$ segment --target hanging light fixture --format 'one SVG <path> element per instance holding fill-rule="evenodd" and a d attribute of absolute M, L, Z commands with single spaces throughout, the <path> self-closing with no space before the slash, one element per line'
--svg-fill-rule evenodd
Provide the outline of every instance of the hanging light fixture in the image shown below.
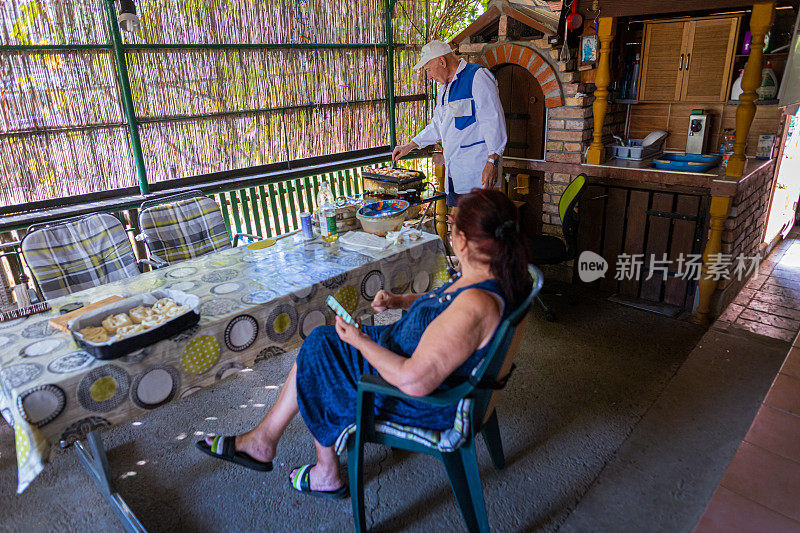
<path fill-rule="evenodd" d="M 138 33 L 140 26 L 140 20 L 136 12 L 136 8 L 134 0 L 119 0 L 120 5 L 118 19 L 119 26 L 124 31 L 130 33 Z"/>

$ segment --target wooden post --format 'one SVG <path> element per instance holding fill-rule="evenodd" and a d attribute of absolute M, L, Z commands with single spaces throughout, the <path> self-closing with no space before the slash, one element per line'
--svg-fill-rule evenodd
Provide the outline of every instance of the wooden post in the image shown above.
<path fill-rule="evenodd" d="M 610 82 L 610 67 L 611 45 L 615 34 L 616 20 L 611 17 L 600 17 L 598 24 L 598 38 L 600 42 L 600 57 L 595 81 L 596 89 L 594 94 L 595 98 L 593 105 L 594 124 L 593 139 L 588 151 L 586 162 L 590 164 L 600 164 L 605 161 L 605 148 L 602 141 L 604 122 L 608 106 L 608 86 Z"/>
<path fill-rule="evenodd" d="M 754 4 L 750 24 L 750 31 L 752 35 L 750 52 L 742 81 L 742 93 L 736 115 L 736 138 L 734 152 L 728 162 L 726 171 L 727 179 L 736 180 L 743 176 L 746 161 L 745 148 L 747 138 L 756 110 L 754 102 L 757 97 L 756 90 L 761 84 L 762 60 L 764 37 L 771 27 L 774 16 L 775 2 Z M 710 321 L 711 304 L 718 282 L 708 278 L 708 272 L 715 263 L 709 260 L 713 256 L 717 258 L 722 249 L 721 239 L 725 221 L 729 214 L 733 198 L 727 197 L 713 196 L 709 210 L 710 224 L 708 239 L 704 252 L 702 275 L 698 285 L 699 290 L 696 322 L 705 324 Z"/>
<path fill-rule="evenodd" d="M 754 4 L 750 24 L 750 30 L 752 37 L 750 48 L 750 52 L 742 80 L 741 85 L 743 91 L 739 99 L 740 103 L 736 112 L 736 137 L 734 151 L 728 162 L 726 175 L 729 177 L 738 178 L 742 177 L 746 161 L 745 148 L 750 128 L 756 112 L 754 101 L 758 98 L 756 91 L 761 86 L 762 76 L 762 61 L 764 42 L 764 37 L 771 27 L 774 17 L 775 2 Z"/>
<path fill-rule="evenodd" d="M 699 297 L 695 321 L 699 323 L 707 323 L 709 319 L 710 309 L 712 297 L 718 282 L 707 275 L 712 263 L 709 259 L 722 251 L 721 238 L 724 227 L 731 205 L 732 199 L 727 197 L 712 197 L 711 204 L 709 210 L 710 218 L 709 237 L 703 255 L 703 266 L 700 280 L 698 284 L 699 290 Z"/>
<path fill-rule="evenodd" d="M 447 214 L 448 208 L 445 200 L 440 200 L 436 202 L 435 213 L 436 230 L 441 239 L 446 242 L 448 232 L 447 223 Z M 434 166 L 434 171 L 436 182 L 436 190 L 446 192 L 445 175 L 445 169 L 444 165 L 436 164 Z"/>

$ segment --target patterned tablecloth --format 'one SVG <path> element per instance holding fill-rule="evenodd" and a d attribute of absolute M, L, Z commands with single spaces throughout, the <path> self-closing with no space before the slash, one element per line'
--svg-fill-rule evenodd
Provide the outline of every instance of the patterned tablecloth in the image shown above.
<path fill-rule="evenodd" d="M 331 293 L 356 317 L 369 312 L 371 299 L 381 287 L 396 293 L 427 291 L 446 280 L 448 275 L 441 242 L 435 235 L 423 234 L 422 240 L 397 245 L 373 258 L 320 241 L 304 242 L 298 235 L 281 239 L 273 246 L 259 250 L 233 248 L 51 301 L 52 312 L 0 324 L 0 413 L 14 427 L 19 476 L 17 492 L 22 492 L 43 469 L 53 445 L 63 441 L 72 442 L 93 429 L 121 423 L 175 399 L 184 397 L 250 365 L 297 347 L 316 325 L 332 324 L 334 315 L 324 302 Z M 124 297 L 161 288 L 178 289 L 201 297 L 199 324 L 187 331 L 116 360 L 99 361 L 80 349 L 69 335 L 51 327 L 47 322 L 65 305 L 76 302 L 87 304 L 115 294 Z"/>

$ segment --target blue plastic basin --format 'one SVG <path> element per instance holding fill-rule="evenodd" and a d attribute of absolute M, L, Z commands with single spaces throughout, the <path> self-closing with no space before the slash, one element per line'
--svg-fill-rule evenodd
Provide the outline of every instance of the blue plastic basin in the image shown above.
<path fill-rule="evenodd" d="M 679 171 L 700 172 L 705 172 L 718 165 L 720 158 L 719 156 L 692 154 L 664 154 L 653 162 L 655 167 L 659 169 Z"/>

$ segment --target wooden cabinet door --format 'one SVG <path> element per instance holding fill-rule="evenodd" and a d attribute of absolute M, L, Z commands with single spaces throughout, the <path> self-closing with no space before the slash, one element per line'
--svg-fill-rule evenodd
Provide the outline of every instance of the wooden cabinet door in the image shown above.
<path fill-rule="evenodd" d="M 724 18 L 722 19 L 704 19 L 687 22 L 688 30 L 686 53 L 684 64 L 681 100 L 688 102 L 715 102 L 728 101 L 731 68 L 738 35 L 739 18 Z"/>
<path fill-rule="evenodd" d="M 686 37 L 690 22 L 679 22 L 654 23 L 646 25 L 641 67 L 640 82 L 638 94 L 638 101 L 645 102 L 672 102 L 680 99 L 683 79 L 682 79 Z"/>

